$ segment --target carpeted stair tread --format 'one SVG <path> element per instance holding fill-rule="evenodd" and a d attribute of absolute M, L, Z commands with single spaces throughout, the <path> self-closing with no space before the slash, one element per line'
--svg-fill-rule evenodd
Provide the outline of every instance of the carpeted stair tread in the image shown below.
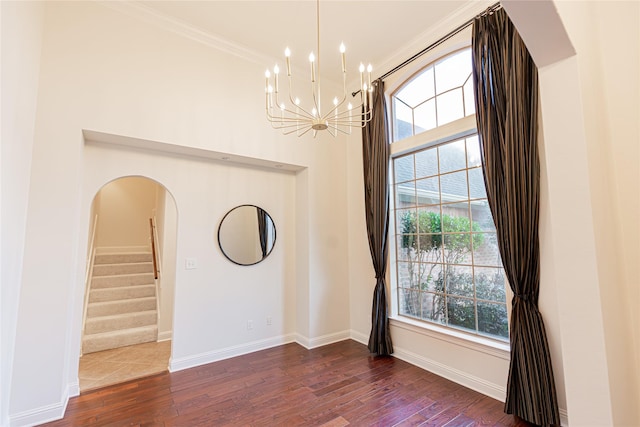
<path fill-rule="evenodd" d="M 154 297 L 156 296 L 156 290 L 155 285 L 150 284 L 148 285 L 140 285 L 121 287 L 114 287 L 91 289 L 88 303 L 115 301 L 135 298 Z"/>
<path fill-rule="evenodd" d="M 149 252 L 133 252 L 129 253 L 123 253 L 101 254 L 97 254 L 94 260 L 94 264 L 106 264 L 127 263 L 148 262 L 152 262 L 152 254 Z"/>
<path fill-rule="evenodd" d="M 156 309 L 156 297 L 145 297 L 143 298 L 136 298 L 118 301 L 113 301 L 89 303 L 87 309 L 87 319 L 95 317 L 119 314 L 141 311 L 154 310 Z"/>
<path fill-rule="evenodd" d="M 126 329 L 147 326 L 155 326 L 157 319 L 157 310 L 146 310 L 148 311 L 143 311 L 104 316 L 98 316 L 87 319 L 85 325 L 85 337 L 90 335 L 122 329 Z"/>
<path fill-rule="evenodd" d="M 115 348 L 147 342 L 157 341 L 157 325 L 147 326 L 94 334 L 86 335 L 83 341 L 83 354 Z"/>
<path fill-rule="evenodd" d="M 149 262 L 116 263 L 114 264 L 98 264 L 93 266 L 93 277 L 98 277 L 112 275 L 118 275 L 140 273 L 149 273 L 153 272 L 153 264 L 150 260 Z"/>
<path fill-rule="evenodd" d="M 113 287 L 154 284 L 154 277 L 153 273 L 137 273 L 133 274 L 126 274 L 105 276 L 93 277 L 91 285 L 93 289 Z"/>

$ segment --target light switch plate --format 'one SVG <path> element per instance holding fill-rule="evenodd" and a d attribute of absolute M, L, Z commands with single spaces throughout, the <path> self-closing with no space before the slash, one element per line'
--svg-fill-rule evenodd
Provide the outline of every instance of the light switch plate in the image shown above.
<path fill-rule="evenodd" d="M 185 269 L 196 269 L 197 267 L 197 260 L 194 258 L 186 258 L 185 261 Z"/>

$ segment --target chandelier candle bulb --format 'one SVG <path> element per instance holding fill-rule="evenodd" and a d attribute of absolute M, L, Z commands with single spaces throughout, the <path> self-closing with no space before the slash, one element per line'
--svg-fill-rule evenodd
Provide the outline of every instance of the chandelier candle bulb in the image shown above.
<path fill-rule="evenodd" d="M 278 84 L 279 78 L 279 68 L 277 64 L 274 66 L 273 73 L 274 71 L 275 90 L 276 95 L 279 91 L 279 82 Z"/>
<path fill-rule="evenodd" d="M 313 52 L 311 52 L 309 56 L 309 59 L 311 67 L 311 81 L 314 82 L 316 81 L 315 68 L 315 57 Z"/>
<path fill-rule="evenodd" d="M 285 50 L 285 56 L 286 60 L 287 72 L 288 77 L 292 76 L 291 75 L 291 71 L 290 58 L 291 52 L 289 48 L 287 47 Z"/>
<path fill-rule="evenodd" d="M 342 43 L 341 42 L 340 49 L 342 64 L 342 70 L 343 74 L 346 74 L 346 58 L 345 53 L 346 49 L 344 44 Z"/>

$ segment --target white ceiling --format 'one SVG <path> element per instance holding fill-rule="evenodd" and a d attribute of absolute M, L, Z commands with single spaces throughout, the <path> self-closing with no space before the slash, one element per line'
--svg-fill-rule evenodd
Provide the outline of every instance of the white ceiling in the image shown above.
<path fill-rule="evenodd" d="M 346 45 L 347 65 L 349 81 L 357 77 L 357 69 L 360 62 L 370 63 L 375 67 L 374 77 L 388 71 L 379 68 L 397 54 L 399 47 L 411 45 L 448 17 L 458 14 L 467 9 L 472 2 L 468 0 L 424 1 L 389 0 L 385 1 L 349 1 L 321 0 L 320 5 L 320 37 L 322 76 L 340 82 L 340 60 L 338 48 L 342 41 Z M 256 1 L 145 1 L 135 2 L 138 7 L 192 28 L 208 35 L 215 39 L 223 39 L 236 47 L 268 62 L 279 61 L 280 69 L 284 69 L 284 49 L 288 46 L 292 52 L 292 65 L 295 70 L 308 70 L 308 56 L 312 49 L 316 53 L 316 2 L 311 0 L 283 1 L 260 0 Z M 265 63 L 265 68 L 273 67 L 274 63 Z M 483 2 L 474 1 L 481 7 Z"/>

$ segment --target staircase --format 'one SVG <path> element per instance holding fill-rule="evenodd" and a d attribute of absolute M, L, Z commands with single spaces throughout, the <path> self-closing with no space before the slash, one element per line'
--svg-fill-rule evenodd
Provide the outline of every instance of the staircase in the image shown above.
<path fill-rule="evenodd" d="M 157 300 L 152 258 L 152 253 L 120 253 L 116 254 L 99 254 L 95 256 L 86 314 L 86 318 L 82 346 L 83 354 L 148 342 L 157 342 Z"/>

